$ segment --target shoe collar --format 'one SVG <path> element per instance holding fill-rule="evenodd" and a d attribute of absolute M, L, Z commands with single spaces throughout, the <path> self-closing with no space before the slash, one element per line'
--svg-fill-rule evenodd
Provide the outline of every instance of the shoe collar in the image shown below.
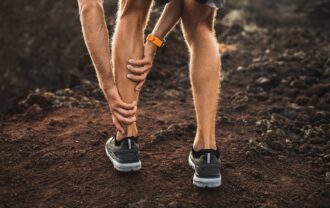
<path fill-rule="evenodd" d="M 216 150 L 212 149 L 204 149 L 197 151 L 195 151 L 192 147 L 192 154 L 195 158 L 199 158 L 203 155 L 206 155 L 207 158 L 210 158 L 212 154 L 213 155 L 214 155 L 218 158 L 220 158 L 220 152 L 218 146 Z"/>

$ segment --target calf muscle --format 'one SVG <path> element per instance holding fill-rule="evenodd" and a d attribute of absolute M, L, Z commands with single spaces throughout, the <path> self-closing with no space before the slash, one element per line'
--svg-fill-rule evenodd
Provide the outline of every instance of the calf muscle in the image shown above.
<path fill-rule="evenodd" d="M 143 56 L 144 31 L 148 16 L 151 3 L 151 0 L 124 0 L 120 2 L 116 28 L 114 35 L 112 47 L 113 59 L 112 59 L 114 68 L 115 82 L 120 95 L 125 102 L 130 103 L 137 100 L 139 94 L 135 89 L 137 82 L 130 81 L 127 77 L 129 72 L 127 68 L 129 58 L 130 59 L 141 59 Z M 135 136 L 138 134 L 136 123 L 126 126 L 126 135 L 117 134 L 118 138 L 119 139 L 125 136 Z"/>

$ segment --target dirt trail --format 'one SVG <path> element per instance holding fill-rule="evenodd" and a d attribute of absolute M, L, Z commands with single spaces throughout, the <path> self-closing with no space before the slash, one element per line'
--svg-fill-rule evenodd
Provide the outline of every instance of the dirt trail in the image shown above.
<path fill-rule="evenodd" d="M 168 47 L 161 51 L 146 87 L 141 94 L 139 119 L 141 154 L 143 168 L 140 172 L 127 174 L 117 173 L 104 153 L 104 145 L 107 138 L 114 134 L 108 110 L 102 101 L 102 96 L 95 83 L 83 82 L 71 90 L 60 90 L 54 93 L 38 91 L 29 96 L 21 105 L 23 113 L 9 118 L 0 125 L 1 172 L 0 177 L 0 207 L 328 207 L 330 203 L 329 187 L 330 179 L 329 117 L 330 87 L 329 32 L 317 29 L 290 28 L 264 29 L 251 33 L 238 26 L 226 29 L 225 36 L 221 37 L 224 43 L 236 45 L 237 50 L 223 53 L 223 70 L 222 91 L 217 120 L 217 140 L 222 152 L 222 168 L 223 182 L 221 188 L 205 190 L 196 188 L 192 185 L 193 172 L 187 164 L 187 157 L 193 140 L 195 129 L 194 113 L 188 76 L 186 50 L 178 35 L 171 35 Z"/>

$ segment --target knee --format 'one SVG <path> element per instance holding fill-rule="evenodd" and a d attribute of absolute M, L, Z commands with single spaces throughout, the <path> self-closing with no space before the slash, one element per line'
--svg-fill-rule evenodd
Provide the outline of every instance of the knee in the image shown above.
<path fill-rule="evenodd" d="M 79 8 L 79 12 L 82 18 L 83 17 L 89 16 L 89 14 L 95 11 L 98 11 L 103 8 L 103 0 L 78 0 Z"/>
<path fill-rule="evenodd" d="M 184 31 L 185 36 L 188 41 L 193 41 L 198 37 L 209 36 L 209 35 L 214 33 L 214 28 L 215 10 L 213 9 L 202 7 L 196 5 L 197 3 L 194 4 L 185 2 L 186 7 L 183 12 L 182 23 Z M 198 18 L 195 17 L 197 16 Z"/>
<path fill-rule="evenodd" d="M 193 24 L 184 24 L 184 33 L 185 37 L 189 44 L 199 40 L 201 38 L 206 37 L 210 37 L 214 33 L 212 25 L 211 25 L 206 22 L 199 22 L 201 23 Z"/>

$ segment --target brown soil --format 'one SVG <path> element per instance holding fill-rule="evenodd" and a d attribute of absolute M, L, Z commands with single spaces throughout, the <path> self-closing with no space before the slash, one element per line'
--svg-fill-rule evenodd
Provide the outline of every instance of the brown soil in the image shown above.
<path fill-rule="evenodd" d="M 221 37 L 224 44 L 222 90 L 216 129 L 217 139 L 222 155 L 222 187 L 215 189 L 198 189 L 192 185 L 193 172 L 187 164 L 187 157 L 193 141 L 196 126 L 188 74 L 186 49 L 177 30 L 168 40 L 169 45 L 159 55 L 149 80 L 142 93 L 139 105 L 139 120 L 141 155 L 143 167 L 140 172 L 123 174 L 115 171 L 105 154 L 104 149 L 105 140 L 115 133 L 108 110 L 98 89 L 97 84 L 85 81 L 71 89 L 50 92 L 36 91 L 20 104 L 22 114 L 11 116 L 0 124 L 0 149 L 1 153 L 0 180 L 0 207 L 185 207 L 329 207 L 330 201 L 329 185 L 330 181 L 329 103 L 330 99 L 330 90 L 329 31 L 321 29 L 292 28 L 264 29 L 250 33 L 238 26 L 227 28 L 218 24 L 217 29 L 225 32 Z"/>

